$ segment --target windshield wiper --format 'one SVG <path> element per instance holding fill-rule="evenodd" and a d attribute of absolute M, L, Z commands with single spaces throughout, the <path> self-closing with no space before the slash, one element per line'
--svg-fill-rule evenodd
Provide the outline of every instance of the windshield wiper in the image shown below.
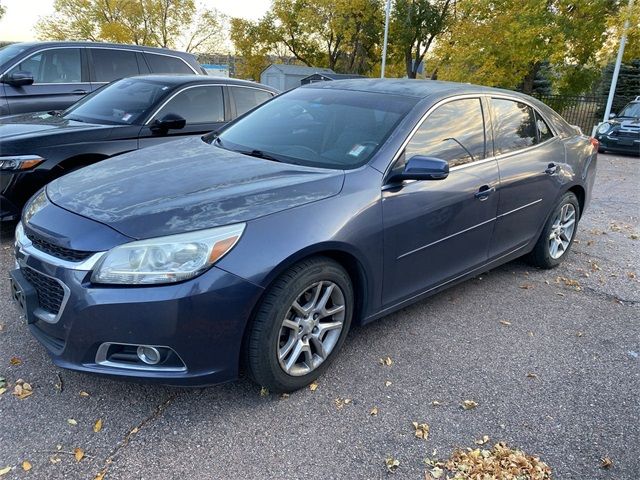
<path fill-rule="evenodd" d="M 280 162 L 281 160 L 271 155 L 260 150 L 254 149 L 255 150 L 251 150 L 245 151 L 239 150 L 236 152 L 246 155 L 254 157 L 272 161 Z"/>

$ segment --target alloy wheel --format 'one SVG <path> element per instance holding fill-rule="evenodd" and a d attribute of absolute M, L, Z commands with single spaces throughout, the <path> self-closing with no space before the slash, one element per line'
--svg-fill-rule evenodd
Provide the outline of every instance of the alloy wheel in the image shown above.
<path fill-rule="evenodd" d="M 344 325 L 345 313 L 345 297 L 340 287 L 331 281 L 320 281 L 308 286 L 299 294 L 286 313 L 279 330 L 277 354 L 280 366 L 288 374 L 292 376 L 303 376 L 314 370 L 328 358 L 338 341 Z"/>
<path fill-rule="evenodd" d="M 570 244 L 575 231 L 576 211 L 574 205 L 570 203 L 566 203 L 562 207 L 553 222 L 549 238 L 549 253 L 552 259 L 559 259 L 567 250 Z"/>

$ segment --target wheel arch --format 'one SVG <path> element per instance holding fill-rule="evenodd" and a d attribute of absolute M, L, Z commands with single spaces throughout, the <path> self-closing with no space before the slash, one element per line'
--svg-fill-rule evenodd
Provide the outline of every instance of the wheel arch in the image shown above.
<path fill-rule="evenodd" d="M 575 184 L 567 189 L 565 193 L 570 192 L 574 193 L 578 199 L 579 207 L 579 218 L 582 217 L 585 205 L 586 195 L 586 191 L 583 186 L 579 185 L 580 184 Z"/>
<path fill-rule="evenodd" d="M 58 163 L 55 168 L 56 176 L 61 176 L 75 169 L 87 166 L 109 158 L 109 156 L 104 154 L 90 153 L 86 154 L 81 154 L 70 157 Z"/>

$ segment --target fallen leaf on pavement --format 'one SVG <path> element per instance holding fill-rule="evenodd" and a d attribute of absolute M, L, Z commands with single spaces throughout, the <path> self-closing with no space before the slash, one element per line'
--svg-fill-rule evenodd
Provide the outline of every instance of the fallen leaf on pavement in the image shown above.
<path fill-rule="evenodd" d="M 505 320 L 501 320 L 500 323 L 504 325 L 508 326 L 512 325 L 511 322 Z"/>
<path fill-rule="evenodd" d="M 269 396 L 269 392 L 268 388 L 264 387 L 261 387 L 260 394 L 261 397 L 264 397 Z"/>
<path fill-rule="evenodd" d="M 556 277 L 556 283 L 560 283 L 561 282 L 565 284 L 566 286 L 574 288 L 577 291 L 581 291 L 582 289 L 579 282 L 575 280 L 561 276 L 557 276 L 559 277 Z"/>
<path fill-rule="evenodd" d="M 533 289 L 534 287 L 533 285 L 529 284 L 523 284 L 522 286 L 521 284 L 519 288 L 527 290 L 529 289 Z"/>
<path fill-rule="evenodd" d="M 425 423 L 420 424 L 417 422 L 412 422 L 412 424 L 415 430 L 415 437 L 422 439 L 427 440 L 429 435 L 429 425 Z"/>
<path fill-rule="evenodd" d="M 310 391 L 316 391 L 319 385 L 317 381 L 313 381 L 309 386 Z"/>
<path fill-rule="evenodd" d="M 24 460 L 22 463 L 22 467 L 24 471 L 28 471 L 32 469 L 32 465 L 28 460 Z"/>
<path fill-rule="evenodd" d="M 393 362 L 391 358 L 388 356 L 384 358 L 380 358 L 379 362 L 380 362 L 381 365 L 386 366 L 391 366 Z"/>
<path fill-rule="evenodd" d="M 486 444 L 489 440 L 490 439 L 488 435 L 485 435 L 480 439 L 473 442 L 477 445 L 482 445 Z"/>
<path fill-rule="evenodd" d="M 385 380 L 385 386 L 388 387 L 393 384 L 392 383 L 392 382 L 387 380 L 386 382 Z"/>
<path fill-rule="evenodd" d="M 370 413 L 369 411 L 370 416 L 376 416 L 378 413 L 378 409 L 377 407 L 373 407 L 370 411 Z"/>
<path fill-rule="evenodd" d="M 79 394 L 80 397 L 88 397 L 91 395 L 88 392 L 84 391 L 80 391 Z"/>
<path fill-rule="evenodd" d="M 338 410 L 342 409 L 342 408 L 351 403 L 351 399 L 350 398 L 346 398 L 344 399 L 339 397 L 334 400 L 335 405 Z"/>
<path fill-rule="evenodd" d="M 21 379 L 18 379 L 12 393 L 16 396 L 21 400 L 22 400 L 32 395 L 33 391 L 32 386 L 28 383 Z"/>
<path fill-rule="evenodd" d="M 68 424 L 73 425 L 71 426 L 75 426 L 77 425 L 77 421 L 75 419 L 69 418 L 71 419 L 67 419 Z"/>
<path fill-rule="evenodd" d="M 539 378 L 537 374 L 533 373 L 527 373 L 527 378 L 537 379 L 536 380 Z"/>
<path fill-rule="evenodd" d="M 1 469 L 0 470 L 0 476 L 2 476 L 10 472 L 12 468 L 11 466 L 7 466 L 9 467 L 5 467 Z"/>
<path fill-rule="evenodd" d="M 462 407 L 465 411 L 466 410 L 474 409 L 479 404 L 473 400 L 465 400 L 464 402 L 463 400 Z"/>
<path fill-rule="evenodd" d="M 73 451 L 76 461 L 79 462 L 84 458 L 84 450 L 80 448 L 75 448 Z"/>
<path fill-rule="evenodd" d="M 394 457 L 389 457 L 385 460 L 385 464 L 388 471 L 392 473 L 395 473 L 400 464 L 399 460 L 392 458 Z"/>
<path fill-rule="evenodd" d="M 18 366 L 22 364 L 23 363 L 21 359 L 17 357 L 12 357 L 10 360 L 10 364 L 16 366 Z"/>
<path fill-rule="evenodd" d="M 436 466 L 430 472 L 426 472 L 425 477 L 428 480 L 434 479 L 435 480 L 441 479 L 445 471 L 441 468 Z M 431 478 L 427 477 L 428 474 Z"/>
<path fill-rule="evenodd" d="M 106 473 L 106 471 L 104 470 L 100 472 L 94 477 L 94 480 L 103 480 L 104 477 Z"/>
<path fill-rule="evenodd" d="M 52 464 L 56 464 L 61 462 L 61 461 L 60 457 L 53 455 L 55 456 L 50 457 L 50 461 Z"/>
<path fill-rule="evenodd" d="M 93 430 L 96 434 L 97 433 L 101 431 L 102 427 L 102 421 L 103 420 L 99 419 L 94 423 Z"/>
<path fill-rule="evenodd" d="M 283 393 L 280 395 L 280 399 L 283 400 L 285 400 L 289 398 L 290 396 L 291 395 L 287 393 Z"/>
<path fill-rule="evenodd" d="M 601 467 L 606 469 L 612 467 L 613 463 L 611 459 L 609 457 L 605 457 L 601 459 Z"/>
<path fill-rule="evenodd" d="M 443 404 L 437 400 L 433 400 L 435 401 L 432 401 L 432 405 L 435 406 L 439 406 Z"/>

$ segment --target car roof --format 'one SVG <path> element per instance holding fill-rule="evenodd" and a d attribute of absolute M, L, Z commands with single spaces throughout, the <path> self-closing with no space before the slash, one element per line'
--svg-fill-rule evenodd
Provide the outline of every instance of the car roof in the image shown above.
<path fill-rule="evenodd" d="M 518 92 L 464 83 L 430 80 L 402 79 L 381 79 L 361 78 L 359 79 L 350 79 L 313 83 L 300 88 L 308 88 L 338 89 L 391 94 L 421 98 L 435 96 L 447 96 L 470 93 L 500 93 L 529 98 Z"/>
<path fill-rule="evenodd" d="M 146 75 L 139 75 L 127 78 L 154 80 L 170 85 L 174 87 L 178 86 L 196 84 L 219 84 L 252 87 L 270 91 L 274 93 L 280 93 L 277 89 L 260 83 L 244 80 L 230 78 L 204 75 L 188 74 L 148 74 Z"/>
<path fill-rule="evenodd" d="M 171 52 L 172 55 L 186 56 L 196 58 L 193 54 L 181 51 L 164 48 L 136 45 L 115 43 L 103 42 L 77 41 L 35 41 L 33 42 L 19 42 L 19 44 L 28 48 L 49 47 L 71 46 L 88 47 L 110 47 L 152 52 L 163 53 Z"/>

